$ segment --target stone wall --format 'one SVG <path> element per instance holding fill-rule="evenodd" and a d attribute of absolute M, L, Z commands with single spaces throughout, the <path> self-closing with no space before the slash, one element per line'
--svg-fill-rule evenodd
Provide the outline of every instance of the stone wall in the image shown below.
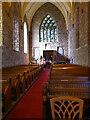
<path fill-rule="evenodd" d="M 90 23 L 89 25 L 90 17 L 90 3 L 86 3 L 81 2 L 83 3 L 75 3 L 74 13 L 74 17 L 73 21 L 71 18 L 71 14 L 68 13 L 68 22 L 69 20 L 68 27 L 68 36 L 67 34 L 67 30 L 65 21 L 64 17 L 57 7 L 50 3 L 47 3 L 41 6 L 34 15 L 31 26 L 30 33 L 28 33 L 29 37 L 28 44 L 28 52 L 26 55 L 24 52 L 24 28 L 23 24 L 24 25 L 21 21 L 20 9 L 18 3 L 12 3 L 11 6 L 8 6 L 8 3 L 3 3 L 2 6 L 3 14 L 2 12 L 3 24 L 3 37 L 2 56 L 2 65 L 3 67 L 10 66 L 25 64 L 28 64 L 29 62 L 29 58 L 31 59 L 33 55 L 34 51 L 33 47 L 42 47 L 43 44 L 39 43 L 39 27 L 44 17 L 49 13 L 54 20 L 56 22 L 58 34 L 58 38 L 59 44 L 56 45 L 58 46 L 62 46 L 64 49 L 64 55 L 69 58 L 73 57 L 73 63 L 85 66 L 90 66 Z M 20 39 L 20 48 L 19 52 L 14 51 L 13 48 L 13 20 L 14 16 L 19 22 L 20 32 L 19 41 Z M 77 8 L 79 8 L 79 47 L 76 47 L 77 35 L 76 36 L 77 22 Z M 43 48 L 40 52 L 40 54 L 41 56 L 43 52 Z M 30 55 L 29 53 L 30 50 Z M 52 44 L 54 44 L 53 42 Z"/>
<path fill-rule="evenodd" d="M 37 47 L 40 49 L 40 56 L 42 55 L 43 57 L 43 50 L 45 50 L 45 43 L 43 43 L 39 42 L 39 28 L 41 23 L 44 18 L 48 14 L 52 17 L 55 22 L 57 26 L 57 30 L 58 34 L 57 33 L 58 37 L 57 35 L 58 41 L 59 42 L 55 44 L 53 41 L 53 43 L 49 43 L 53 46 L 60 46 L 64 48 L 64 54 L 67 58 L 68 54 L 68 50 L 67 46 L 68 42 L 68 38 L 66 25 L 64 17 L 58 8 L 54 6 L 54 5 L 50 3 L 45 3 L 47 4 L 42 5 L 37 11 L 34 15 L 33 20 L 32 18 L 31 31 L 31 37 L 32 35 L 30 46 L 31 44 L 32 50 L 30 50 L 30 56 L 34 56 L 34 49 L 32 48 Z"/>
<path fill-rule="evenodd" d="M 88 65 L 90 68 L 90 3 L 89 1 L 88 8 Z M 90 75 L 90 69 L 89 71 L 89 77 Z"/>
<path fill-rule="evenodd" d="M 68 57 L 71 58 L 72 56 L 73 60 L 73 63 L 76 64 L 82 65 L 84 66 L 88 66 L 88 3 L 82 2 L 84 3 L 75 3 L 74 14 L 74 20 L 71 20 L 71 17 L 69 17 L 69 31 L 68 44 L 69 42 L 68 50 L 69 52 Z M 78 36 L 76 33 L 76 31 L 78 24 L 79 21 L 79 39 L 78 38 L 79 43 L 79 47 L 76 46 L 77 42 L 76 44 Z M 78 22 L 77 19 L 77 10 L 79 7 L 79 14 L 78 18 L 79 20 Z"/>
<path fill-rule="evenodd" d="M 8 3 L 4 3 L 2 4 L 3 14 L 3 44 L 2 48 L 3 52 L 2 53 L 2 66 L 4 67 L 18 65 L 24 64 L 28 64 L 29 62 L 29 45 L 28 48 L 28 52 L 26 55 L 24 52 L 24 28 L 23 24 L 24 25 L 21 21 L 21 18 L 19 4 L 17 3 L 12 3 L 11 6 L 8 6 Z M 19 22 L 19 40 L 20 40 L 19 44 L 19 48 L 20 48 L 18 52 L 13 50 L 13 18 L 16 18 Z M 29 39 L 28 41 L 28 46 L 29 44 Z"/>

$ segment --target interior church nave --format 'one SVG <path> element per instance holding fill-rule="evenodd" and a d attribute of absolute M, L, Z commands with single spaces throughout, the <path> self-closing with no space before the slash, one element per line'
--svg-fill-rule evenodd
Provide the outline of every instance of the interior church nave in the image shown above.
<path fill-rule="evenodd" d="M 6 2 L 0 2 L 0 52 L 1 56 L 0 63 L 0 99 L 1 97 L 0 104 L 0 109 L 1 113 L 0 116 L 2 120 L 17 119 L 54 119 L 56 120 L 58 116 L 60 119 L 70 118 L 73 119 L 81 119 L 90 120 L 90 22 L 90 1 L 84 2 L 82 0 L 75 2 L 69 1 L 65 2 L 61 1 L 37 2 L 38 1 L 30 2 L 20 2 L 16 2 L 12 1 Z M 51 103 L 56 100 L 58 100 L 54 103 Z"/>

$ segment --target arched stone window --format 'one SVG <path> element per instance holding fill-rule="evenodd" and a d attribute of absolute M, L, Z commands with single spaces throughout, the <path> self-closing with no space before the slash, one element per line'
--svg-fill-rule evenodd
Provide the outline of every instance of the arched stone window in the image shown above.
<path fill-rule="evenodd" d="M 24 24 L 24 53 L 27 53 L 27 25 L 25 21 Z"/>
<path fill-rule="evenodd" d="M 17 18 L 13 18 L 13 48 L 15 51 L 19 51 L 19 24 L 18 20 L 15 19 Z"/>
<path fill-rule="evenodd" d="M 57 31 L 55 22 L 49 14 L 44 18 L 44 19 L 41 24 L 40 27 L 40 37 L 39 42 L 57 42 Z"/>
<path fill-rule="evenodd" d="M 58 53 L 62 55 L 64 55 L 64 51 L 63 47 L 58 47 Z"/>

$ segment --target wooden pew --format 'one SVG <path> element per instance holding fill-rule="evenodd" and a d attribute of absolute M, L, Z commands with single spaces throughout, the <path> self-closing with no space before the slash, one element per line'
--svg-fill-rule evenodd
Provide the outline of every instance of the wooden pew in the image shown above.
<path fill-rule="evenodd" d="M 6 112 L 12 105 L 12 95 L 11 84 L 11 80 L 8 81 L 4 80 L 3 81 L 0 81 L 0 84 L 2 82 L 2 87 L 3 85 L 2 90 L 2 112 Z"/>
<path fill-rule="evenodd" d="M 63 74 L 67 75 L 71 75 L 74 76 L 72 75 L 77 76 L 88 76 L 88 71 L 83 71 L 82 69 L 78 70 L 73 69 L 75 70 L 67 70 L 69 69 L 65 70 L 61 70 L 55 69 L 57 70 L 52 70 L 51 75 L 50 73 L 51 76 L 58 75 L 65 75 Z"/>
<path fill-rule="evenodd" d="M 26 88 L 29 86 L 29 81 L 30 83 L 29 79 L 30 81 L 29 76 L 29 71 L 27 70 L 28 68 L 28 66 L 20 66 L 22 67 L 18 66 L 20 67 L 10 68 L 9 71 L 7 69 L 3 70 L 3 73 L 9 74 L 10 77 L 14 79 L 16 78 L 14 76 L 18 77 L 17 76 L 19 75 L 19 81 L 21 81 L 21 83 L 23 86 L 22 85 L 23 89 L 24 92 L 25 89 Z M 18 69 L 17 70 L 17 68 L 18 68 Z M 11 74 L 12 73 L 14 74 Z M 22 81 L 23 81 L 23 82 L 22 83 Z M 25 85 L 25 88 L 24 87 Z"/>
<path fill-rule="evenodd" d="M 43 85 L 43 107 L 45 111 L 47 105 L 48 107 L 49 105 L 49 99 L 54 98 L 52 97 L 65 96 L 69 96 L 76 97 L 86 100 L 84 101 L 88 101 L 90 98 L 90 82 L 88 80 L 88 71 L 87 67 L 84 67 L 76 65 L 67 65 L 64 64 L 60 65 L 55 65 L 51 66 L 51 69 L 50 74 L 48 80 L 48 82 Z M 85 103 L 86 105 L 86 102 Z"/>
<path fill-rule="evenodd" d="M 53 65 L 52 68 L 51 72 L 56 72 L 56 73 L 59 72 L 64 73 L 65 75 L 65 73 L 70 74 L 74 73 L 73 74 L 83 73 L 88 75 L 88 67 L 85 67 L 76 65 L 72 65 L 68 64 L 70 65 L 67 64 L 65 65 Z M 54 74 L 55 73 L 53 73 L 53 74 Z"/>
<path fill-rule="evenodd" d="M 49 91 L 47 97 L 49 98 L 59 96 L 69 96 L 76 97 L 84 99 L 90 99 L 90 88 L 67 88 L 53 87 L 49 87 L 48 90 Z"/>
<path fill-rule="evenodd" d="M 10 82 L 11 86 L 12 94 L 12 98 L 14 101 L 18 99 L 20 96 L 20 86 L 19 77 L 18 79 L 17 75 L 13 75 L 13 78 L 15 79 L 13 79 L 9 77 L 11 76 L 7 74 L 3 74 L 2 77 L 2 81 L 5 80 L 8 82 L 10 78 L 11 79 L 11 84 Z M 3 84 L 2 87 L 3 89 Z"/>
<path fill-rule="evenodd" d="M 78 82 L 74 81 L 54 81 L 49 83 L 49 87 L 55 87 L 68 88 L 90 88 L 90 82 L 86 81 L 88 82 L 82 81 L 76 81 Z"/>
<path fill-rule="evenodd" d="M 78 84 L 77 82 L 78 86 L 77 85 L 73 83 L 74 84 L 70 83 L 72 84 L 69 83 L 69 85 L 64 84 L 58 85 L 54 84 L 56 85 L 52 85 L 47 82 L 43 84 L 43 97 L 45 98 L 49 96 L 54 96 L 59 95 L 63 96 L 61 95 L 69 95 L 78 97 L 87 98 L 85 99 L 90 98 L 90 82 L 88 86 L 88 83 L 80 83 Z"/>
<path fill-rule="evenodd" d="M 88 77 L 86 76 L 87 77 L 77 76 L 72 76 L 62 75 L 60 76 L 50 76 L 48 77 L 48 81 L 56 81 L 54 80 L 59 81 L 88 81 Z"/>
<path fill-rule="evenodd" d="M 39 66 L 40 65 L 21 65 L 19 66 L 10 67 L 4 68 L 2 70 L 2 86 L 3 92 L 2 90 L 3 100 L 3 112 L 7 112 L 10 107 L 11 107 L 13 99 L 15 102 L 20 96 L 21 93 L 22 95 L 31 84 L 33 82 L 34 84 L 33 80 L 34 82 L 38 76 L 43 69 L 43 65 Z M 11 79 L 10 83 L 9 81 L 8 83 L 9 79 Z"/>
<path fill-rule="evenodd" d="M 48 83 L 44 83 L 43 86 L 43 109 L 44 113 L 43 111 L 44 115 L 43 114 L 44 118 L 50 117 L 51 114 L 48 110 L 48 114 L 47 111 L 48 109 L 49 111 L 50 107 L 49 104 L 50 106 L 49 100 L 54 97 L 63 96 L 69 96 L 76 97 L 80 98 L 84 100 L 84 111 L 87 110 L 88 106 L 89 108 L 88 103 L 90 104 L 90 101 L 87 100 L 90 100 L 90 86 L 88 89 L 85 85 L 84 89 L 82 86 L 80 87 L 79 88 L 74 86 L 75 87 L 69 87 L 63 86 L 65 87 L 61 87 L 49 86 L 51 85 L 47 82 Z"/>

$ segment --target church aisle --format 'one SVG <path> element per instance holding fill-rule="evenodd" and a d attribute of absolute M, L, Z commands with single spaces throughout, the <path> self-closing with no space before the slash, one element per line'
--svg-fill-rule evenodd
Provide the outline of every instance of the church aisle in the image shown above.
<path fill-rule="evenodd" d="M 15 107 L 8 116 L 7 119 L 7 120 L 11 119 L 10 120 L 15 118 L 15 119 L 30 118 L 43 118 L 43 111 L 42 98 L 43 82 L 47 82 L 48 80 L 49 70 L 44 70 L 41 74 L 38 79 L 27 92 L 23 97 L 17 104 Z"/>

